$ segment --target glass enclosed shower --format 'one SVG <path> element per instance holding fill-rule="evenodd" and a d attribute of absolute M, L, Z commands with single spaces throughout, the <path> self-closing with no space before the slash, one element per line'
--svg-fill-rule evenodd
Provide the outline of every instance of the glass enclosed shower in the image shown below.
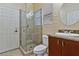
<path fill-rule="evenodd" d="M 42 9 L 36 10 L 38 11 L 33 11 L 33 10 L 28 12 L 28 8 L 26 8 L 26 11 L 20 10 L 20 45 L 21 47 L 25 52 L 32 51 L 35 46 L 41 43 L 42 43 Z M 31 5 L 30 4 L 30 6 L 31 6 Z"/>

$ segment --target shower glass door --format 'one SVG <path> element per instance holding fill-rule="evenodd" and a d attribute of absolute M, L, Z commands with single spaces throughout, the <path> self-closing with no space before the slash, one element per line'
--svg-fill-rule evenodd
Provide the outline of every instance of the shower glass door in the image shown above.
<path fill-rule="evenodd" d="M 20 15 L 21 13 L 21 23 L 20 21 L 21 25 L 21 29 L 20 27 L 21 31 L 21 42 L 20 40 L 21 46 L 24 50 L 24 51 L 28 52 L 26 51 L 31 51 L 33 48 L 33 46 L 34 48 L 36 44 L 33 42 L 33 35 L 34 31 L 33 33 L 34 29 L 34 24 L 33 13 L 32 12 L 26 13 L 26 12 L 21 10 L 20 13 L 21 11 Z"/>
<path fill-rule="evenodd" d="M 21 33 L 20 34 L 21 38 L 20 43 L 21 47 L 25 50 L 24 51 L 28 52 L 26 51 L 32 51 L 35 46 L 41 43 L 42 37 L 42 15 L 41 17 L 42 13 L 42 11 L 40 8 L 40 10 L 33 12 L 34 11 L 25 12 L 27 11 L 22 11 L 21 9 L 20 13 L 21 11 L 20 15 L 21 13 L 21 20 L 20 18 L 21 22 L 20 20 L 21 26 L 20 24 L 21 27 L 20 29 Z M 39 15 L 38 19 L 36 15 L 37 14 Z M 37 24 L 38 23 L 40 24 Z"/>
<path fill-rule="evenodd" d="M 34 34 L 33 35 L 35 36 L 34 41 L 36 44 L 37 45 L 41 44 L 42 42 L 42 9 L 38 9 L 40 10 L 34 11 Z"/>
<path fill-rule="evenodd" d="M 20 44 L 23 49 L 27 48 L 26 47 L 27 42 L 26 37 L 27 24 L 26 19 L 26 11 L 20 10 Z"/>

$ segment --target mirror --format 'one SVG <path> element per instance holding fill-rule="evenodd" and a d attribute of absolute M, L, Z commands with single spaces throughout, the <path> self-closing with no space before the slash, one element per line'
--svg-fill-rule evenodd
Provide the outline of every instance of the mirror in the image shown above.
<path fill-rule="evenodd" d="M 62 5 L 60 9 L 60 17 L 63 24 L 68 25 L 72 25 L 79 21 L 79 4 L 77 3 L 66 3 L 62 4 Z"/>

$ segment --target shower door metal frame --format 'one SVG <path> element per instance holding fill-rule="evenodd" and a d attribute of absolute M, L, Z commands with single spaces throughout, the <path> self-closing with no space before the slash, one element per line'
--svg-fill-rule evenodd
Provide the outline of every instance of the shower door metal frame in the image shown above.
<path fill-rule="evenodd" d="M 22 38 L 21 31 L 22 31 L 21 26 L 22 25 L 21 21 L 22 17 L 21 19 L 21 13 L 22 15 L 21 11 L 24 11 L 20 9 L 19 11 L 20 15 L 19 16 L 20 20 L 19 24 L 20 26 L 19 31 L 20 29 L 20 35 L 19 33 L 20 37 L 19 35 L 20 39 L 19 41 L 20 43 L 19 44 L 20 48 L 21 48 L 26 52 L 23 52 L 22 50 L 23 54 L 25 54 L 25 53 L 28 54 L 26 53 L 27 52 L 29 51 L 26 51 L 25 50 L 22 46 L 21 36 Z M 34 18 L 34 14 L 39 11 L 41 11 L 41 17 L 40 15 L 41 19 L 41 39 L 39 40 L 41 40 L 40 44 L 42 44 L 42 20 L 43 18 L 42 9 L 43 8 L 39 9 L 33 12 L 33 21 L 35 24 L 34 20 L 35 22 Z M 26 17 L 26 19 L 27 19 L 27 18 Z M 26 41 L 27 41 L 27 40 L 26 39 Z M 26 47 L 27 47 L 27 46 L 26 45 Z"/>
<path fill-rule="evenodd" d="M 41 41 L 40 44 L 44 43 L 42 42 L 42 35 L 43 35 L 43 31 L 42 31 L 43 30 L 43 26 L 42 25 L 43 25 L 43 9 L 41 8 L 33 12 L 34 13 L 34 16 L 33 17 L 34 17 L 36 12 L 41 11 L 41 16 L 40 17 L 41 17 Z M 34 21 L 35 21 L 35 20 Z M 35 23 L 35 22 L 34 23 Z"/>
<path fill-rule="evenodd" d="M 21 18 L 22 11 L 26 12 L 23 10 L 19 9 L 19 15 L 20 13 L 19 18 L 20 18 L 19 25 L 20 25 L 19 30 L 20 31 L 19 38 L 20 38 L 19 41 L 19 43 L 20 41 L 19 46 L 22 46 L 21 36 L 22 36 L 21 33 L 22 29 L 21 28 L 22 22 L 21 24 L 22 19 L 21 21 L 22 17 Z M 22 48 L 23 48 L 24 47 L 22 47 Z"/>

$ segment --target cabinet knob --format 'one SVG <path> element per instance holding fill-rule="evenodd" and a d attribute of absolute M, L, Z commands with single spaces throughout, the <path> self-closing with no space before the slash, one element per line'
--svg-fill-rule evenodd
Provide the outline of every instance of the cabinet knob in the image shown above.
<path fill-rule="evenodd" d="M 57 44 L 59 45 L 59 40 L 57 40 Z"/>
<path fill-rule="evenodd" d="M 14 32 L 18 32 L 17 28 L 16 27 Z"/>
<path fill-rule="evenodd" d="M 64 42 L 62 40 L 62 47 L 64 47 Z"/>

